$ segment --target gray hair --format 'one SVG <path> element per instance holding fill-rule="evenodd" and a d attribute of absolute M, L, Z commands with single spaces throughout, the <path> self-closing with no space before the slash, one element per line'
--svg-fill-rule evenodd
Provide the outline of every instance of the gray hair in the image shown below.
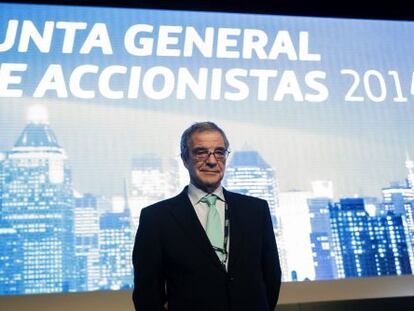
<path fill-rule="evenodd" d="M 181 157 L 184 161 L 185 160 L 187 159 L 189 154 L 188 151 L 188 144 L 189 140 L 194 133 L 199 132 L 212 131 L 216 131 L 220 133 L 223 138 L 225 144 L 225 148 L 228 149 L 229 147 L 229 142 L 223 130 L 214 123 L 209 121 L 204 121 L 206 122 L 198 122 L 194 123 L 188 128 L 182 134 L 180 143 Z"/>

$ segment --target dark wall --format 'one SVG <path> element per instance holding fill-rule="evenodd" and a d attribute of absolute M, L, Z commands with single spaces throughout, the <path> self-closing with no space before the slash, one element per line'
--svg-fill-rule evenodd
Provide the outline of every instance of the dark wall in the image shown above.
<path fill-rule="evenodd" d="M 414 12 L 410 8 L 410 0 L 367 1 L 358 0 L 333 0 L 329 1 L 325 0 L 174 0 L 77 0 L 43 0 L 37 1 L 7 0 L 3 2 L 42 3 L 80 5 L 114 6 L 112 7 L 132 7 L 189 10 L 214 11 L 237 12 L 271 14 L 314 16 L 360 18 L 388 19 L 409 20 L 414 20 Z"/>

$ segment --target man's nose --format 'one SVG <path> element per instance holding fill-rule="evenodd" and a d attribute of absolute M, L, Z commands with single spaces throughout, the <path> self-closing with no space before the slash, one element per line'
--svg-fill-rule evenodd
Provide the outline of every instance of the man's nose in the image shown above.
<path fill-rule="evenodd" d="M 207 158 L 206 163 L 211 166 L 217 165 L 217 160 L 213 152 L 210 152 Z"/>

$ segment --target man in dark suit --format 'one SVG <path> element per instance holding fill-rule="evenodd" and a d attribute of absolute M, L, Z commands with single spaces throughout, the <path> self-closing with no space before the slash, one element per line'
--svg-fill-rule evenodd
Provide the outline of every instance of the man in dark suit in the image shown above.
<path fill-rule="evenodd" d="M 281 273 L 276 244 L 267 201 L 227 191 L 220 185 L 224 174 L 229 145 L 225 133 L 213 122 L 201 122 L 194 124 L 185 131 L 181 138 L 181 157 L 190 177 L 190 184 L 177 196 L 142 209 L 133 252 L 134 280 L 133 300 L 137 311 L 230 311 L 270 311 L 275 309 L 279 293 L 281 278 Z"/>

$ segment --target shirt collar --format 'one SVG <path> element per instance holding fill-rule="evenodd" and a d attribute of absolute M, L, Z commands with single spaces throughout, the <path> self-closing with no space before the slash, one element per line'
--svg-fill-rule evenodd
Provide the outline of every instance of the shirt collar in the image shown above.
<path fill-rule="evenodd" d="M 199 203 L 202 198 L 208 194 L 204 191 L 196 187 L 194 184 L 190 183 L 188 187 L 188 195 L 193 206 L 194 206 Z M 222 185 L 221 185 L 213 191 L 213 195 L 214 193 L 221 201 L 225 202 L 224 194 Z"/>

